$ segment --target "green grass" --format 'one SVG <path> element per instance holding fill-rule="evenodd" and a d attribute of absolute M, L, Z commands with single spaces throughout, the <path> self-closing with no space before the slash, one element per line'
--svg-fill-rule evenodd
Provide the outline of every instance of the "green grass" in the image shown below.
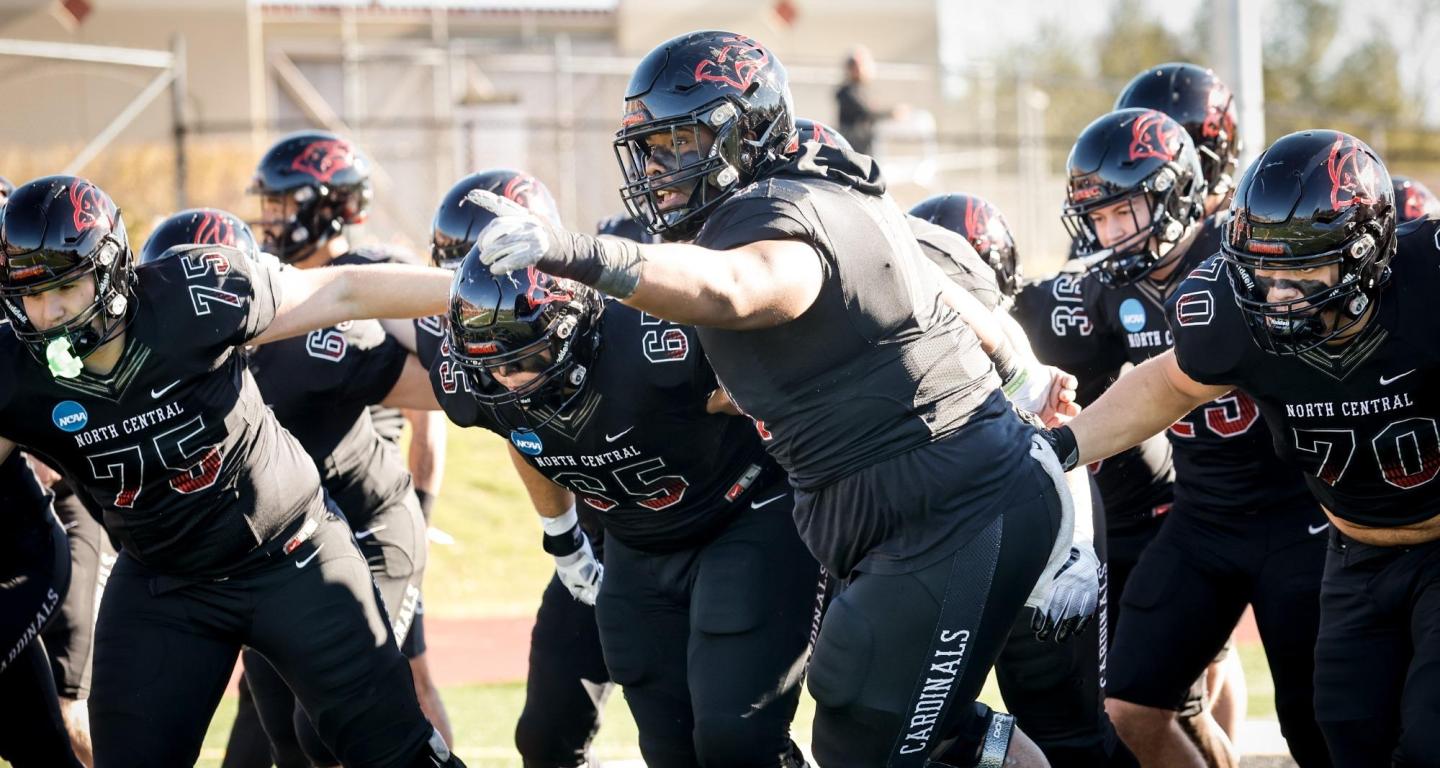
<path fill-rule="evenodd" d="M 457 752 L 471 768 L 519 768 L 520 762 L 513 748 L 513 728 L 524 699 L 524 684 L 505 684 L 460 686 L 444 689 L 443 695 L 457 738 Z M 623 701 L 623 694 L 617 691 L 607 701 L 596 749 L 602 760 L 639 759 L 635 726 Z M 1263 651 L 1256 643 L 1238 647 L 1247 679 L 1249 718 L 1274 718 L 1273 691 Z M 226 697 L 212 722 L 198 766 L 218 768 L 234 715 L 236 698 Z M 795 739 L 802 744 L 808 744 L 814 704 L 807 693 L 802 698 L 794 725 Z M 1004 708 L 992 675 L 981 695 L 981 700 L 1000 709 Z"/>
<path fill-rule="evenodd" d="M 508 458 L 505 439 L 483 430 L 449 426 L 445 477 L 432 525 L 455 538 L 455 544 L 432 544 L 425 582 L 426 615 L 438 617 L 510 616 L 532 615 L 555 565 L 540 548 L 541 530 L 535 514 Z"/>

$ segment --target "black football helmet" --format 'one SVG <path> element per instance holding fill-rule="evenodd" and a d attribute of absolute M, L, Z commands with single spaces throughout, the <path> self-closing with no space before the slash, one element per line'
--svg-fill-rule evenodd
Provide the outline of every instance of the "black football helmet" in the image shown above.
<path fill-rule="evenodd" d="M 6 177 L 0 175 L 0 206 L 3 206 L 10 196 L 14 193 L 15 187 L 13 183 Z"/>
<path fill-rule="evenodd" d="M 1161 251 L 1187 237 L 1203 221 L 1205 186 L 1197 154 L 1187 133 L 1176 121 L 1159 111 L 1144 109 L 1124 109 L 1099 117 L 1082 131 L 1067 160 L 1068 188 L 1062 218 L 1075 244 L 1076 254 L 1086 260 L 1097 279 L 1109 286 L 1133 284 L 1169 260 Z M 1126 241 L 1103 249 L 1089 216 L 1091 212 L 1130 198 L 1140 198 L 1139 205 L 1150 212 L 1150 223 Z"/>
<path fill-rule="evenodd" d="M 555 226 L 561 226 L 558 207 L 545 185 L 528 174 L 508 169 L 494 169 L 471 174 L 458 181 L 443 197 L 432 221 L 431 256 L 433 265 L 453 270 L 469 251 L 486 225 L 495 219 L 494 215 L 467 200 L 467 195 L 474 190 L 485 190 L 518 203 Z"/>
<path fill-rule="evenodd" d="M 68 339 L 71 355 L 82 359 L 123 331 L 132 315 L 134 270 L 125 227 L 118 208 L 104 191 L 86 180 L 72 176 L 56 175 L 34 180 L 18 187 L 0 211 L 0 303 L 14 333 L 42 365 L 47 362 L 46 348 L 57 339 Z M 88 308 L 54 328 L 39 330 L 26 315 L 22 299 L 86 278 L 94 280 L 95 296 Z"/>
<path fill-rule="evenodd" d="M 634 241 L 640 243 L 654 243 L 659 241 L 658 237 L 647 230 L 645 226 L 627 214 L 621 213 L 599 220 L 596 225 L 596 234 L 613 236 Z"/>
<path fill-rule="evenodd" d="M 598 327 L 604 300 L 594 289 L 529 268 L 496 277 L 480 259 L 478 249 L 472 248 L 457 268 L 451 289 L 447 331 L 451 357 L 464 369 L 475 399 L 492 407 L 514 406 L 529 416 L 548 409 L 546 421 L 564 412 L 585 385 L 587 369 L 593 364 L 599 345 Z M 492 374 L 513 371 L 538 374 L 524 386 L 513 390 L 499 383 Z"/>
<path fill-rule="evenodd" d="M 277 219 L 263 218 L 255 223 L 262 234 L 264 250 L 289 263 L 308 256 L 316 246 L 340 234 L 347 225 L 362 223 L 367 216 L 373 194 L 370 181 L 371 167 L 370 160 L 347 140 L 327 132 L 307 131 L 288 135 L 277 142 L 266 152 L 257 166 L 250 193 L 281 201 L 283 214 Z"/>
<path fill-rule="evenodd" d="M 1022 282 L 1014 238 L 1001 212 L 985 199 L 977 196 L 959 193 L 936 195 L 922 201 L 910 210 L 910 214 L 957 233 L 970 242 L 977 252 L 993 268 L 1000 291 L 1007 297 L 1013 297 L 1019 292 Z"/>
<path fill-rule="evenodd" d="M 795 118 L 796 135 L 790 151 L 794 151 L 801 143 L 814 141 L 826 146 L 838 148 L 847 151 L 853 151 L 853 147 L 843 135 L 833 128 L 823 123 L 805 118 Z"/>
<path fill-rule="evenodd" d="M 1433 218 L 1440 217 L 1440 201 L 1422 182 L 1403 176 L 1392 176 L 1393 185 L 1399 224 L 1423 218 Z"/>
<path fill-rule="evenodd" d="M 1383 163 L 1370 146 L 1350 135 L 1334 130 L 1310 130 L 1283 136 L 1258 156 L 1241 178 L 1222 232 L 1222 255 L 1229 265 L 1238 303 L 1259 346 L 1272 353 L 1297 354 L 1317 347 L 1352 329 L 1363 317 L 1389 276 L 1388 265 L 1397 248 L 1394 186 Z M 1324 267 L 1339 264 L 1339 281 L 1291 301 L 1270 302 L 1256 270 L 1296 270 Z M 1338 308 L 1340 320 L 1329 329 L 1320 313 L 1326 308 Z"/>
<path fill-rule="evenodd" d="M 1205 183 L 1210 194 L 1226 194 L 1234 187 L 1233 177 L 1241 148 L 1240 138 L 1237 132 L 1235 99 L 1230 89 L 1212 70 L 1186 63 L 1168 63 L 1151 68 L 1132 79 L 1115 102 L 1114 109 L 1143 108 L 1164 112 L 1181 125 L 1189 135 L 1199 156 Z"/>
<path fill-rule="evenodd" d="M 626 89 L 624 116 L 614 146 L 625 182 L 620 191 L 630 215 L 667 240 L 686 240 L 698 232 L 709 212 L 740 188 L 760 177 L 774 162 L 782 160 L 794 132 L 793 106 L 786 70 L 773 52 L 749 37 L 724 31 L 697 31 L 669 40 L 645 55 Z M 708 152 L 684 151 L 677 157 L 680 129 L 693 129 L 698 139 L 702 127 L 714 137 Z M 676 188 L 690 191 L 687 202 L 668 209 L 662 206 L 658 193 Z M 660 135 L 655 147 L 647 140 Z"/>
<path fill-rule="evenodd" d="M 238 217 L 226 211 L 210 208 L 198 208 L 185 210 L 167 217 L 152 232 L 142 247 L 138 263 L 145 264 L 157 261 L 173 246 L 187 244 L 214 244 L 230 246 L 242 251 L 253 260 L 258 258 L 259 248 L 248 225 Z"/>

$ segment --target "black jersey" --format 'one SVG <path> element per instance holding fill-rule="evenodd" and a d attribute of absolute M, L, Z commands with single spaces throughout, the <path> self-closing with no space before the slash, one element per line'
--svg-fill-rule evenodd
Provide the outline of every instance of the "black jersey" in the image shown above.
<path fill-rule="evenodd" d="M 335 259 L 332 263 L 336 265 L 397 264 L 420 264 L 420 260 L 407 250 L 388 246 L 368 246 L 354 249 Z M 405 419 L 401 409 L 379 405 L 374 405 L 369 408 L 375 432 L 392 444 L 398 444 L 405 425 Z M 417 331 L 417 346 L 422 343 Z M 421 350 L 417 348 L 417 356 L 423 362 L 424 358 L 418 356 Z"/>
<path fill-rule="evenodd" d="M 350 321 L 256 348 L 250 355 L 250 366 L 264 399 L 284 427 L 296 437 L 317 466 L 325 489 L 355 527 L 366 525 L 369 516 L 399 502 L 411 492 L 411 479 L 398 451 L 377 434 L 367 407 L 384 399 L 398 380 L 409 353 L 374 320 Z"/>
<path fill-rule="evenodd" d="M 1301 474 L 1280 461 L 1267 435 L 1259 409 L 1249 395 L 1239 389 L 1195 409 L 1168 430 L 1175 466 L 1174 495 L 1177 503 L 1215 513 L 1250 512 L 1294 503 L 1308 495 Z M 1087 315 L 1102 343 L 1123 350 L 1127 360 L 1136 365 L 1171 348 L 1175 342 L 1164 309 L 1166 287 L 1144 278 L 1135 285 L 1109 288 L 1088 277 L 1082 287 Z M 1186 252 L 1168 286 L 1178 283 L 1185 274 L 1219 250 L 1218 216 L 1209 218 Z"/>
<path fill-rule="evenodd" d="M 776 173 L 738 191 L 710 215 L 694 242 L 719 251 L 763 240 L 797 239 L 814 247 L 823 271 L 823 284 L 813 304 L 797 318 L 774 327 L 742 331 L 702 327 L 699 334 L 717 374 L 738 406 L 757 420 L 767 438 L 766 445 L 799 489 L 815 490 L 864 468 L 964 430 L 974 440 L 975 467 L 955 467 L 980 481 L 1003 481 L 1008 460 L 1027 449 L 1021 424 L 999 390 L 999 380 L 973 332 L 940 298 L 941 291 L 902 211 L 884 194 L 884 183 L 871 159 L 809 142 Z"/>
<path fill-rule="evenodd" d="M 923 254 L 932 262 L 937 265 L 948 278 L 968 291 L 988 309 L 1004 308 L 1008 299 L 1000 289 L 996 280 L 995 270 L 981 258 L 969 241 L 957 233 L 915 216 L 906 215 L 907 222 Z"/>
<path fill-rule="evenodd" d="M 316 497 L 320 479 L 304 451 L 269 412 L 237 348 L 262 333 L 274 317 L 280 299 L 271 267 L 251 262 L 242 252 L 223 245 L 176 246 L 171 257 L 136 268 L 133 317 L 125 332 L 124 349 L 113 371 L 102 376 L 87 371 L 72 379 L 55 379 L 11 333 L 0 333 L 0 409 L 0 434 L 42 456 L 103 508 L 105 526 L 131 556 L 156 571 L 190 575 L 219 575 L 297 518 Z"/>
<path fill-rule="evenodd" d="M 631 547 L 654 552 L 671 551 L 695 545 L 711 536 L 753 497 L 753 489 L 781 477 L 747 418 L 706 412 L 706 402 L 718 385 L 692 328 L 674 324 L 610 301 L 601 316 L 599 356 L 589 370 L 580 402 L 556 419 L 532 412 L 528 418 L 539 426 L 533 431 L 511 432 L 511 425 L 523 423 L 524 415 L 509 407 L 501 413 L 478 403 L 469 393 L 464 373 L 444 354 L 431 369 L 432 385 L 448 417 L 461 427 L 480 426 L 510 439 L 527 463 L 577 496 L 577 502 L 598 511 L 606 533 Z"/>
<path fill-rule="evenodd" d="M 1087 406 L 1115 380 L 1126 361 L 1123 350 L 1096 334 L 1083 305 L 1082 292 L 1083 272 L 1062 272 L 1050 278 L 1026 284 L 1016 297 L 1012 314 L 1024 330 L 1038 359 L 1075 375 L 1078 381 L 1077 402 Z M 1112 529 L 1153 516 L 1156 509 L 1171 500 L 1174 472 L 1170 444 L 1164 435 L 1156 435 L 1136 446 L 1090 466 L 1101 492 L 1108 523 Z"/>
<path fill-rule="evenodd" d="M 1440 293 L 1440 222 L 1430 220 L 1402 228 L 1398 250 L 1370 321 L 1359 335 L 1334 352 L 1322 348 L 1294 356 L 1269 355 L 1254 344 L 1237 304 L 1227 267 L 1217 257 L 1205 262 L 1183 281 L 1167 306 L 1176 331 L 1176 356 L 1183 371 L 1198 382 L 1213 384 L 1232 384 L 1252 394 L 1268 422 L 1276 449 L 1287 463 L 1304 470 L 1310 490 L 1329 511 L 1359 525 L 1382 527 L 1412 524 L 1440 514 L 1440 429 L 1440 334 L 1436 328 L 1434 304 Z"/>
<path fill-rule="evenodd" d="M 415 319 L 413 322 L 415 330 L 416 355 L 420 363 L 428 370 L 434 366 L 436 360 L 440 355 L 441 348 L 445 341 L 448 320 L 445 315 L 435 315 Z"/>

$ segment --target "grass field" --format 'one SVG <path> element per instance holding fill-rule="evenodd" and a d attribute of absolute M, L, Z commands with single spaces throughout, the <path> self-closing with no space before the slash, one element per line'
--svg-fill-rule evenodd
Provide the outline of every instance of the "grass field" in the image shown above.
<path fill-rule="evenodd" d="M 444 689 L 443 695 L 456 732 L 457 751 L 471 768 L 519 768 L 520 761 L 513 748 L 513 728 L 524 698 L 523 684 L 509 684 L 466 686 Z M 608 700 L 597 745 L 601 760 L 639 759 L 635 727 L 621 695 L 617 690 Z M 1256 645 L 1242 645 L 1240 650 L 1249 688 L 1249 715 L 1253 718 L 1274 718 L 1273 693 L 1262 650 Z M 236 698 L 227 696 L 212 723 L 199 766 L 218 768 L 234 715 Z M 795 740 L 808 745 L 814 702 L 805 694 L 794 725 Z M 981 698 L 991 705 L 1004 709 L 992 677 Z"/>

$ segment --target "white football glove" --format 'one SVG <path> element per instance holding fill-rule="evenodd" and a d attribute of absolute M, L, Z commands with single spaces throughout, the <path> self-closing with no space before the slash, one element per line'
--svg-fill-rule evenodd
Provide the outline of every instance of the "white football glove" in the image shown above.
<path fill-rule="evenodd" d="M 555 557 L 557 575 L 574 598 L 587 605 L 595 605 L 603 577 L 603 565 L 595 557 L 590 543 L 586 537 L 580 550 L 570 555 Z"/>
<path fill-rule="evenodd" d="M 544 547 L 555 559 L 557 576 L 574 598 L 588 605 L 595 605 L 603 577 L 603 566 L 596 558 L 587 536 L 580 527 L 576 510 L 573 505 L 564 513 L 554 518 L 541 516 L 544 533 Z"/>
<path fill-rule="evenodd" d="M 1040 641 L 1053 637 L 1059 642 L 1083 631 L 1098 608 L 1100 588 L 1100 563 L 1094 548 L 1094 511 L 1090 502 L 1089 480 L 1083 468 L 1065 473 L 1052 446 L 1039 434 L 1032 437 L 1031 456 L 1041 464 L 1054 483 L 1062 508 L 1060 527 L 1050 560 L 1026 603 L 1035 610 L 1031 626 Z"/>

